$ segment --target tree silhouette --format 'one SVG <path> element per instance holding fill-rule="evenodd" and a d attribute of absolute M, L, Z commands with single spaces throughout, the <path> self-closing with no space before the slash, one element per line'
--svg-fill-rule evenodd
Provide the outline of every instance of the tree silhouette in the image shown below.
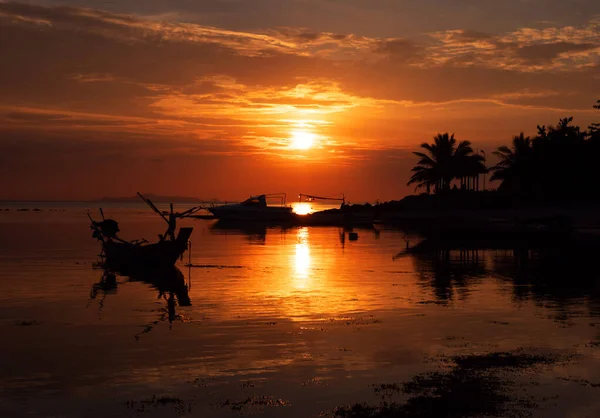
<path fill-rule="evenodd" d="M 588 127 L 590 139 L 593 139 L 600 140 L 599 135 L 600 137 L 600 123 L 593 123 Z M 600 100 L 597 100 L 597 104 L 592 107 L 596 109 L 600 110 Z"/>
<path fill-rule="evenodd" d="M 455 161 L 454 174 L 455 178 L 459 179 L 461 183 L 461 189 L 470 189 L 479 190 L 479 175 L 487 173 L 488 171 L 484 163 L 484 157 L 479 154 L 473 154 L 473 151 L 470 146 L 465 148 L 469 153 L 462 155 L 458 153 L 455 157 Z"/>
<path fill-rule="evenodd" d="M 413 152 L 419 159 L 418 163 L 412 170 L 413 174 L 407 184 L 416 184 L 416 188 L 425 188 L 429 194 L 432 187 L 436 193 L 449 190 L 453 179 L 461 179 L 461 186 L 465 184 L 465 179 L 476 177 L 481 173 L 487 172 L 481 155 L 474 155 L 470 141 L 462 141 L 457 144 L 454 134 L 438 133 L 434 138 L 434 143 L 423 143 L 419 146 L 428 152 Z M 467 189 L 469 184 L 467 180 Z"/>
<path fill-rule="evenodd" d="M 501 160 L 494 166 L 490 168 L 493 172 L 491 180 L 502 180 L 501 188 L 511 188 L 513 193 L 531 193 L 534 182 L 534 165 L 535 167 L 533 144 L 530 137 L 525 137 L 523 133 L 519 133 L 521 135 L 513 137 L 511 149 L 507 146 L 502 146 L 492 153 Z"/>
<path fill-rule="evenodd" d="M 597 186 L 600 179 L 600 170 L 596 160 L 600 150 L 600 124 L 594 123 L 584 132 L 580 127 L 572 124 L 573 117 L 566 117 L 559 120 L 556 126 L 537 126 L 537 135 L 532 139 L 521 134 L 513 138 L 511 148 L 504 146 L 498 148 L 494 153 L 501 160 L 492 168 L 493 172 L 492 180 L 502 180 L 499 191 L 515 196 L 547 202 L 552 201 L 584 200 L 600 197 Z M 600 101 L 593 107 L 600 110 Z"/>
<path fill-rule="evenodd" d="M 587 147 L 583 162 L 587 168 L 586 179 L 587 183 L 591 185 L 589 189 L 595 191 L 595 194 L 600 197 L 600 191 L 598 191 L 598 186 L 600 183 L 600 167 L 597 161 L 597 156 L 600 155 L 600 123 L 593 123 L 588 127 L 587 138 Z M 598 100 L 596 105 L 592 106 L 596 109 L 600 110 L 600 100 Z"/>
<path fill-rule="evenodd" d="M 415 183 L 417 184 L 416 189 L 425 187 L 428 195 L 431 191 L 432 186 L 437 193 L 437 188 L 439 184 L 438 179 L 439 177 L 437 171 L 436 162 L 428 156 L 422 153 L 414 152 L 414 154 L 420 157 L 419 163 L 412 170 L 413 173 L 408 183 L 408 185 Z"/>
<path fill-rule="evenodd" d="M 571 125 L 573 117 L 568 117 L 559 120 L 558 126 L 538 131 L 538 136 L 535 140 L 536 168 L 539 175 L 538 183 L 544 196 L 545 200 L 560 200 L 576 198 L 585 192 L 587 176 L 585 172 L 587 168 L 582 159 L 586 151 L 585 135 L 578 126 Z"/>
<path fill-rule="evenodd" d="M 493 154 L 500 159 L 491 169 L 493 173 L 491 180 L 501 181 L 498 193 L 491 199 L 503 205 L 507 202 L 524 202 L 536 201 L 542 203 L 600 199 L 600 165 L 597 161 L 600 150 L 600 123 L 592 123 L 586 131 L 573 124 L 573 117 L 566 117 L 559 120 L 556 126 L 537 125 L 537 134 L 533 137 L 527 137 L 522 133 L 513 137 L 510 146 L 501 146 Z M 487 172 L 484 156 L 474 153 L 470 141 L 457 142 L 454 135 L 437 133 L 433 142 L 420 144 L 422 151 L 413 152 L 419 159 L 407 184 L 416 184 L 416 189 L 425 188 L 429 194 L 432 189 L 436 193 L 449 191 L 454 180 L 460 180 L 461 189 L 478 190 L 479 175 Z M 600 99 L 593 107 L 600 110 Z M 483 202 L 477 199 L 473 202 Z"/>

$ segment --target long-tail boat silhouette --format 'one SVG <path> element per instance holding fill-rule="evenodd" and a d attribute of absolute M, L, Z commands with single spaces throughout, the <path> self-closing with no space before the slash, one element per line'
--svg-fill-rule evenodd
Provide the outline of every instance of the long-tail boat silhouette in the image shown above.
<path fill-rule="evenodd" d="M 141 199 L 146 203 L 159 215 L 164 219 L 168 226 L 166 232 L 159 236 L 159 240 L 154 243 L 150 243 L 144 239 L 129 241 L 122 239 L 118 236 L 119 229 L 117 221 L 105 218 L 101 208 L 102 221 L 96 221 L 88 214 L 91 224 L 92 236 L 102 243 L 102 250 L 101 254 L 105 259 L 105 265 L 109 266 L 114 269 L 122 269 L 128 266 L 173 266 L 189 247 L 189 239 L 193 231 L 193 227 L 182 227 L 176 236 L 176 223 L 177 219 L 188 217 L 198 211 L 201 207 L 194 207 L 181 213 L 174 212 L 172 202 L 167 217 L 148 199 L 138 192 Z"/>

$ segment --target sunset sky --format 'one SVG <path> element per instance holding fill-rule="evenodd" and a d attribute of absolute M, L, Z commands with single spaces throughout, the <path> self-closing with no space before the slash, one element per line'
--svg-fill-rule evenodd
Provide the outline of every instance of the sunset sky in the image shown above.
<path fill-rule="evenodd" d="M 488 154 L 520 131 L 533 135 L 537 124 L 555 124 L 560 117 L 571 116 L 584 128 L 600 116 L 591 106 L 600 98 L 600 2 L 596 0 L 420 0 L 89 0 L 0 2 L 0 199 L 87 199 L 104 196 L 132 196 L 137 191 L 208 198 L 241 199 L 251 194 L 274 192 L 328 194 L 346 193 L 351 202 L 396 199 L 414 191 L 406 185 L 414 158 L 410 151 L 439 132 L 454 132 L 458 140 L 468 140 Z"/>

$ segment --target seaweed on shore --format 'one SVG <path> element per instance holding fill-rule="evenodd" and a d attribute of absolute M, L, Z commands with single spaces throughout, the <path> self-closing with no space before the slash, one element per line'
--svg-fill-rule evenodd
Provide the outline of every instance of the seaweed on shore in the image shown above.
<path fill-rule="evenodd" d="M 186 414 L 192 412 L 192 404 L 177 397 L 167 396 L 159 396 L 153 395 L 152 398 L 137 401 L 135 400 L 126 401 L 125 404 L 127 408 L 135 410 L 138 413 L 151 411 L 150 410 L 163 407 L 172 408 L 179 414 Z"/>
<path fill-rule="evenodd" d="M 496 352 L 485 354 L 443 357 L 442 362 L 452 366 L 446 370 L 418 374 L 408 381 L 401 384 L 389 384 L 375 385 L 375 393 L 383 398 L 380 405 L 370 405 L 366 403 L 358 403 L 348 406 L 341 406 L 334 409 L 332 415 L 337 418 L 380 418 L 425 417 L 441 416 L 447 417 L 494 416 L 518 416 L 527 415 L 538 406 L 533 398 L 522 398 L 515 394 L 515 375 L 520 371 L 540 365 L 551 365 L 562 359 L 557 356 L 524 353 L 523 349 L 512 352 Z M 388 401 L 395 392 L 409 395 L 407 402 L 401 403 Z"/>
<path fill-rule="evenodd" d="M 254 396 L 252 397 L 248 397 L 240 401 L 235 401 L 228 399 L 225 401 L 219 403 L 218 405 L 224 408 L 228 408 L 234 411 L 241 411 L 245 409 L 245 408 L 256 407 L 260 408 L 265 407 L 276 407 L 289 406 L 290 404 L 288 401 L 272 397 L 273 396 Z"/>

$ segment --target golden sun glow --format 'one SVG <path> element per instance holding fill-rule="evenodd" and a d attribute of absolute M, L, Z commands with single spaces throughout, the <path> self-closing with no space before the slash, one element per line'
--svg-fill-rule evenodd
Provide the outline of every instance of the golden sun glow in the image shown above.
<path fill-rule="evenodd" d="M 310 253 L 309 248 L 307 243 L 296 243 L 295 262 L 295 273 L 298 280 L 297 286 L 302 288 L 306 286 L 306 282 L 309 278 L 310 258 Z"/>
<path fill-rule="evenodd" d="M 295 247 L 294 266 L 294 287 L 299 290 L 301 289 L 306 290 L 310 284 L 310 271 L 311 259 L 308 241 L 308 228 L 299 228 L 297 235 L 298 242 Z"/>
<path fill-rule="evenodd" d="M 299 215 L 306 215 L 312 212 L 312 208 L 310 204 L 306 203 L 294 203 L 296 204 L 292 204 L 294 213 L 298 214 Z"/>
<path fill-rule="evenodd" d="M 295 149 L 304 150 L 308 150 L 313 146 L 315 138 L 315 134 L 307 131 L 301 130 L 292 131 L 290 139 L 290 148 Z"/>

